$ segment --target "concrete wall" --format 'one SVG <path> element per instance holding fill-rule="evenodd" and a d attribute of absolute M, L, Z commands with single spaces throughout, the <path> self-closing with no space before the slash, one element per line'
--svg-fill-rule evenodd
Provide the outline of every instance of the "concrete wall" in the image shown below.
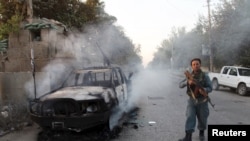
<path fill-rule="evenodd" d="M 55 30 L 43 29 L 41 31 L 41 41 L 30 41 L 30 31 L 26 30 L 22 30 L 17 34 L 10 34 L 9 38 L 7 54 L 3 55 L 0 55 L 0 60 L 2 61 L 0 67 L 0 71 L 3 72 L 22 72 L 31 71 L 31 48 L 33 48 L 34 55 L 34 59 L 36 63 L 36 71 L 40 72 L 42 68 L 50 61 L 56 58 L 57 52 L 63 47 L 57 44 L 61 43 L 61 42 L 64 36 L 60 34 L 58 34 Z M 6 56 L 8 59 L 7 61 L 3 61 Z"/>
<path fill-rule="evenodd" d="M 6 73 L 2 72 L 0 74 L 0 102 L 2 103 L 5 101 L 16 101 L 23 102 L 27 101 L 28 98 L 34 98 L 34 85 L 33 76 L 31 72 L 10 72 Z M 35 76 L 36 79 L 37 93 L 35 94 L 40 95 L 50 91 L 50 75 L 49 73 L 41 72 L 37 72 Z M 46 82 L 44 81 L 45 79 L 46 77 Z"/>
<path fill-rule="evenodd" d="M 59 78 L 62 78 L 57 71 L 53 74 L 48 72 L 43 72 L 43 68 L 48 65 L 48 63 L 53 61 L 56 63 L 56 59 L 63 60 L 66 62 L 75 56 L 74 54 L 67 54 L 57 55 L 62 49 L 65 45 L 64 37 L 65 37 L 62 33 L 57 30 L 45 29 L 41 29 L 41 40 L 35 40 L 31 41 L 32 33 L 28 30 L 22 30 L 18 33 L 10 34 L 8 42 L 8 49 L 7 54 L 1 55 L 0 56 L 1 63 L 0 68 L 0 102 L 6 100 L 28 100 L 26 99 L 34 97 L 34 86 L 32 74 L 31 57 L 31 47 L 34 51 L 34 59 L 36 71 L 36 80 L 37 90 L 36 92 L 38 96 L 47 92 L 49 92 L 51 87 L 53 88 L 58 86 L 54 83 L 60 83 Z M 5 57 L 9 58 L 4 61 Z"/>

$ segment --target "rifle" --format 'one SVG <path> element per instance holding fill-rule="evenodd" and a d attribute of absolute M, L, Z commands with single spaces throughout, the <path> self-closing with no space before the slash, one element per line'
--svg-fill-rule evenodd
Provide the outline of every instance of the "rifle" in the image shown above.
<path fill-rule="evenodd" d="M 195 97 L 196 97 L 200 94 L 204 96 L 204 97 L 208 97 L 208 95 L 202 86 L 194 79 L 192 75 L 189 71 L 185 71 L 185 73 L 184 73 L 187 79 L 188 80 L 192 80 L 193 81 L 195 85 L 195 88 L 194 93 L 193 91 Z"/>
<path fill-rule="evenodd" d="M 197 101 L 196 98 L 199 94 L 203 95 L 206 99 L 207 98 L 208 101 L 213 108 L 214 108 L 215 104 L 213 104 L 209 96 L 208 95 L 208 94 L 204 89 L 201 84 L 194 79 L 192 74 L 188 71 L 187 70 L 183 73 L 185 74 L 187 80 L 192 80 L 194 82 L 195 86 L 194 92 L 190 87 L 189 85 L 189 87 L 191 92 L 191 96 L 193 99 L 193 100 Z"/>

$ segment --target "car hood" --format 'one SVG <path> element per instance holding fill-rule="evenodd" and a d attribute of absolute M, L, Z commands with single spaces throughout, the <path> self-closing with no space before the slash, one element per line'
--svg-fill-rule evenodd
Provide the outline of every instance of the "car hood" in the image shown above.
<path fill-rule="evenodd" d="M 110 88 L 103 87 L 89 86 L 83 86 L 85 87 L 80 86 L 76 86 L 74 87 L 66 87 L 58 90 L 41 98 L 41 101 L 44 101 L 49 99 L 66 98 L 70 98 L 78 101 L 82 100 L 86 100 L 99 99 L 104 98 L 105 102 L 107 102 L 111 99 L 108 99 L 114 97 L 114 94 Z"/>

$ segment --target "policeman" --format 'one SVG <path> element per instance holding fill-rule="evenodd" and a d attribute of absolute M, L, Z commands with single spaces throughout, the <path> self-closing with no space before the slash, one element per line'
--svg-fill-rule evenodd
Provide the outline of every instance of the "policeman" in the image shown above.
<path fill-rule="evenodd" d="M 188 102 L 187 104 L 186 115 L 185 130 L 186 134 L 184 138 L 183 139 L 179 139 L 179 141 L 192 141 L 192 134 L 195 130 L 196 122 L 196 117 L 198 121 L 198 125 L 197 127 L 199 131 L 199 139 L 202 141 L 204 140 L 204 131 L 206 130 L 207 126 L 207 120 L 209 115 L 208 98 L 208 97 L 201 94 L 204 93 L 204 90 L 207 94 L 211 92 L 212 92 L 212 83 L 209 77 L 206 73 L 201 70 L 201 61 L 199 58 L 195 58 L 191 60 L 191 66 L 192 70 L 191 75 L 192 75 L 194 79 L 186 79 L 186 81 L 184 81 L 180 82 L 180 88 L 183 88 L 187 86 L 187 93 L 189 96 Z M 199 84 L 200 88 L 198 90 L 198 94 L 194 96 L 195 89 L 197 88 L 197 84 Z"/>

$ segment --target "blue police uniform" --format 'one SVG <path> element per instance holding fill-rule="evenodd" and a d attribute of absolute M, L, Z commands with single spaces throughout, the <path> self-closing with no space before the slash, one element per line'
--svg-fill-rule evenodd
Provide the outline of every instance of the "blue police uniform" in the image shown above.
<path fill-rule="evenodd" d="M 200 130 L 200 134 L 204 139 L 204 130 L 206 130 L 207 126 L 207 119 L 209 115 L 208 98 L 210 97 L 205 97 L 201 94 L 198 94 L 195 98 L 195 100 L 192 96 L 192 92 L 194 92 L 195 86 L 189 85 L 188 85 L 187 81 L 182 81 L 180 84 L 180 88 L 185 88 L 183 87 L 187 86 L 187 93 L 190 97 L 189 96 L 186 112 L 186 121 L 185 125 L 186 137 L 187 135 L 190 136 L 186 138 L 191 138 L 192 133 L 195 131 L 196 121 L 196 117 L 198 121 L 198 126 L 196 127 Z M 196 82 L 197 82 L 203 87 L 207 94 L 208 93 L 212 92 L 212 83 L 209 77 L 206 73 L 201 70 L 198 73 L 194 74 L 193 72 L 191 73 Z M 192 139 L 188 140 L 186 141 L 192 141 L 190 140 Z M 185 141 L 184 139 L 181 141 Z"/>

